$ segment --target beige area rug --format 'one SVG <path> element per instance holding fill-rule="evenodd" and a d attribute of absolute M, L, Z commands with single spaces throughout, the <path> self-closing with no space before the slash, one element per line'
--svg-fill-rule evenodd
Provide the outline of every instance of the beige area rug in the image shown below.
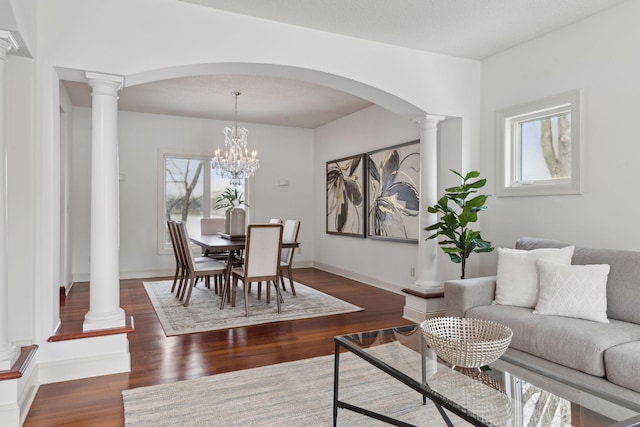
<path fill-rule="evenodd" d="M 285 426 L 300 427 L 332 425 L 334 356 L 323 356 L 316 358 L 215 375 L 196 379 L 123 391 L 125 425 L 129 427 L 151 426 L 155 427 L 182 426 Z M 446 426 L 431 401 L 422 406 L 422 396 L 351 353 L 343 353 L 340 359 L 339 398 L 343 401 L 373 410 L 418 426 Z M 363 427 L 388 425 L 381 422 L 347 410 L 338 410 L 338 425 Z M 455 426 L 467 426 L 467 422 L 449 413 Z"/>
<path fill-rule="evenodd" d="M 220 296 L 211 289 L 207 289 L 201 282 L 193 289 L 189 307 L 184 307 L 171 291 L 172 281 L 159 281 L 157 282 L 143 282 L 144 287 L 152 303 L 166 335 L 170 336 L 290 320 L 324 316 L 365 310 L 364 309 L 296 282 L 295 281 L 296 296 L 291 295 L 287 280 L 287 291 L 283 293 L 282 313 L 277 313 L 274 288 L 271 289 L 272 297 L 271 305 L 266 304 L 266 292 L 263 285 L 262 300 L 257 300 L 257 286 L 253 286 L 249 301 L 249 317 L 245 317 L 243 292 L 241 287 L 238 289 L 236 307 L 226 304 L 224 310 L 219 309 Z"/>

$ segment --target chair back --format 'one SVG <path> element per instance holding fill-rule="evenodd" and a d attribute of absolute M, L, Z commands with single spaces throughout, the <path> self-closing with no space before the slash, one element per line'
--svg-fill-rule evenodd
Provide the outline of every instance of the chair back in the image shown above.
<path fill-rule="evenodd" d="M 176 233 L 178 237 L 178 242 L 180 243 L 182 256 L 185 264 L 191 272 L 195 271 L 195 261 L 189 245 L 189 241 L 188 232 L 186 226 L 184 222 L 176 222 L 175 225 L 176 229 Z"/>
<path fill-rule="evenodd" d="M 211 235 L 218 234 L 218 232 L 225 233 L 225 226 L 226 220 L 223 218 L 201 218 L 200 222 L 201 228 L 201 235 Z"/>
<path fill-rule="evenodd" d="M 179 250 L 180 250 L 177 245 L 178 243 L 176 240 L 175 233 L 174 229 L 175 221 L 171 220 L 167 220 L 167 224 L 170 238 L 175 258 L 177 263 L 180 264 L 182 263 L 181 259 L 181 255 L 179 254 Z"/>
<path fill-rule="evenodd" d="M 281 219 L 271 218 L 273 219 L 270 219 L 269 223 L 272 224 L 282 224 L 283 222 L 283 220 Z"/>
<path fill-rule="evenodd" d="M 300 221 L 296 220 L 286 220 L 284 224 L 283 237 L 283 241 L 290 242 L 297 242 L 298 235 L 300 226 Z M 281 255 L 281 261 L 286 263 L 291 264 L 294 252 L 294 248 L 283 248 Z"/>
<path fill-rule="evenodd" d="M 254 224 L 248 226 L 244 270 L 245 279 L 254 278 L 262 278 L 262 280 L 276 280 L 278 276 L 280 261 L 282 241 L 283 227 L 281 224 Z"/>

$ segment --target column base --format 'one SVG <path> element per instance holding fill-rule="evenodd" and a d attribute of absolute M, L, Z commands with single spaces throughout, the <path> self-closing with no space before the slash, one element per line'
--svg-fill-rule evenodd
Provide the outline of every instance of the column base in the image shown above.
<path fill-rule="evenodd" d="M 443 284 L 437 281 L 427 280 L 423 280 L 419 279 L 414 283 L 413 287 L 418 290 L 427 290 L 431 291 L 436 290 L 441 290 L 445 287 L 444 286 Z"/>
<path fill-rule="evenodd" d="M 8 343 L 4 348 L 0 350 L 0 371 L 6 371 L 11 370 L 13 366 L 19 357 L 20 355 L 20 348 L 16 347 L 12 344 Z"/>
<path fill-rule="evenodd" d="M 90 310 L 85 316 L 83 327 L 83 332 L 106 329 L 121 328 L 126 325 L 125 313 L 123 309 L 119 308 L 117 311 L 109 313 L 92 313 Z"/>

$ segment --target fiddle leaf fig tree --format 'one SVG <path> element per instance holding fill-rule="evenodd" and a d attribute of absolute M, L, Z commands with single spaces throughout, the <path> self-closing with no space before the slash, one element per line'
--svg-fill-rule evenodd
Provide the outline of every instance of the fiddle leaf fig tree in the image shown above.
<path fill-rule="evenodd" d="M 438 213 L 440 218 L 438 222 L 424 229 L 434 233 L 428 236 L 426 240 L 442 238 L 437 242 L 441 248 L 450 258 L 453 262 L 461 264 L 461 279 L 465 279 L 465 272 L 466 262 L 471 253 L 490 252 L 494 250 L 490 242 L 483 240 L 479 231 L 472 230 L 468 225 L 478 221 L 478 212 L 488 209 L 485 204 L 489 195 L 475 195 L 486 183 L 486 178 L 479 179 L 480 173 L 476 171 L 470 171 L 464 176 L 455 170 L 449 169 L 463 180 L 461 185 L 445 189 L 445 194 L 439 199 L 435 205 L 428 207 L 428 213 Z M 450 201 L 455 204 L 449 206 Z"/>

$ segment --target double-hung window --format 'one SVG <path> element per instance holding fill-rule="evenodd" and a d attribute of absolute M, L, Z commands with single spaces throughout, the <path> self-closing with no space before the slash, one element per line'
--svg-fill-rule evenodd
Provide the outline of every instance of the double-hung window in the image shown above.
<path fill-rule="evenodd" d="M 230 187 L 229 180 L 218 176 L 211 166 L 211 158 L 200 155 L 189 155 L 164 153 L 160 155 L 159 201 L 158 214 L 159 218 L 158 237 L 158 253 L 168 253 L 172 248 L 167 226 L 168 219 L 185 222 L 189 233 L 200 234 L 200 219 L 204 217 L 225 217 L 224 210 L 215 210 L 215 200 L 226 188 Z M 246 198 L 245 183 L 241 183 L 238 189 Z"/>
<path fill-rule="evenodd" d="M 499 112 L 497 116 L 499 155 L 499 177 L 498 196 L 546 195 L 561 194 L 580 194 L 580 92 L 576 90 L 548 98 L 510 108 Z"/>

